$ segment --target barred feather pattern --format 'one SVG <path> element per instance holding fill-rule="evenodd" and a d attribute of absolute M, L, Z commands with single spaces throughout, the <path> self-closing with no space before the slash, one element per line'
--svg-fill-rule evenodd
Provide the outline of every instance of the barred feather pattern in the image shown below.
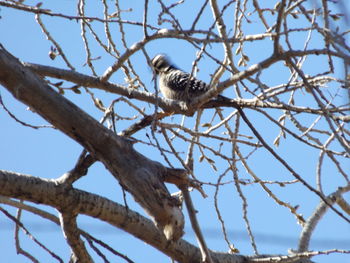
<path fill-rule="evenodd" d="M 199 96 L 207 91 L 209 87 L 206 83 L 202 81 L 190 76 L 190 74 L 184 72 L 169 62 L 166 56 L 162 55 L 156 55 L 152 60 L 152 65 L 155 71 L 155 73 L 159 75 L 159 86 L 160 90 L 164 97 L 169 99 L 185 101 L 190 101 L 191 98 Z"/>
<path fill-rule="evenodd" d="M 208 88 L 207 84 L 202 81 L 189 76 L 191 75 L 180 70 L 174 70 L 167 74 L 161 74 L 159 79 L 160 89 L 163 95 L 167 98 L 175 100 L 181 100 L 185 101 L 202 94 L 206 92 Z"/>

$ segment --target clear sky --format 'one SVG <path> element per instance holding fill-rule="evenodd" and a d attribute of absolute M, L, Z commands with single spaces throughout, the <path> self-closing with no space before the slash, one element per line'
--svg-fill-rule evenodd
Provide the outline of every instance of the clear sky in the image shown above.
<path fill-rule="evenodd" d="M 11 118 L 4 110 L 0 109 L 0 146 L 0 169 L 8 170 L 45 178 L 57 178 L 72 168 L 83 148 L 59 131 L 49 128 L 34 129 L 22 126 Z M 248 202 L 248 216 L 260 254 L 286 254 L 288 249 L 295 249 L 301 230 L 294 217 L 287 208 L 277 205 L 257 184 L 242 187 Z M 48 56 L 52 43 L 48 41 L 42 33 L 32 14 L 0 6 L 0 43 L 10 52 L 22 61 L 47 65 L 67 69 L 66 63 L 59 57 L 52 61 Z M 96 237 L 103 240 L 136 262 L 157 262 L 171 261 L 161 253 L 129 235 L 102 222 L 83 216 L 79 216 L 79 226 Z M 52 35 L 61 46 L 69 60 L 79 72 L 91 75 L 91 70 L 85 65 L 86 53 L 80 33 L 80 24 L 74 21 L 42 16 L 42 20 Z M 242 202 L 233 184 L 221 188 L 219 203 L 228 232 L 228 237 L 243 254 L 253 254 L 242 216 Z M 325 250 L 335 248 L 350 249 L 350 225 L 332 212 L 328 212 L 315 231 L 311 243 L 311 250 Z M 210 249 L 228 251 L 214 207 L 214 188 L 207 185 L 204 189 L 209 197 L 205 199 L 196 191 L 192 193 L 198 217 Z M 315 174 L 319 151 L 310 148 L 287 136 L 275 150 L 283 157 L 287 158 L 294 169 L 315 188 Z M 122 204 L 123 196 L 119 185 L 100 163 L 96 163 L 90 169 L 88 174 L 73 185 L 77 188 L 99 194 Z M 69 249 L 65 242 L 60 228 L 24 211 L 22 221 L 35 236 L 67 261 L 69 254 Z M 168 39 L 152 41 L 146 47 L 147 52 L 152 56 L 158 53 L 167 53 L 176 64 L 186 71 L 190 71 L 192 63 L 196 56 L 196 49 L 183 40 Z M 319 198 L 298 183 L 284 186 L 273 185 L 268 186 L 278 197 L 293 206 L 300 205 L 299 212 L 307 219 L 318 204 Z M 295 179 L 264 150 L 257 150 L 248 161 L 260 178 L 265 180 L 289 181 Z M 18 262 L 29 262 L 25 257 L 16 255 L 13 236 L 14 225 L 0 212 L 0 248 L 1 262 L 13 263 Z M 18 119 L 33 125 L 48 125 L 44 120 L 15 99 L 1 86 L 0 91 L 4 104 Z M 267 142 L 271 143 L 279 133 L 279 129 L 265 118 L 251 111 L 247 111 L 249 117 Z M 245 47 L 250 59 L 248 66 L 268 57 L 271 53 L 272 47 L 270 39 L 259 43 L 247 43 Z M 329 161 L 325 161 L 323 183 L 324 189 L 327 195 L 346 183 Z M 89 95 L 85 92 L 79 95 L 67 90 L 65 96 L 98 120 L 104 115 L 95 108 Z M 153 93 L 152 73 L 146 63 L 143 55 L 140 51 L 131 58 L 135 68 L 149 91 Z M 92 57 L 102 56 L 94 64 L 97 74 L 101 75 L 115 60 L 107 55 L 93 40 L 92 35 L 88 34 L 91 45 Z M 54 1 L 50 0 L 43 3 L 42 8 L 48 8 L 57 13 L 76 15 L 76 1 L 68 0 Z M 279 65 L 272 67 L 264 76 L 264 82 L 271 86 L 285 83 L 289 76 L 287 71 L 278 69 Z M 143 4 L 135 3 L 121 3 L 121 9 L 132 7 L 132 12 L 124 11 L 122 18 L 128 20 L 142 21 Z M 23 246 L 36 256 L 43 262 L 53 262 L 52 258 L 22 233 Z M 215 182 L 218 175 L 209 164 L 202 163 L 197 165 L 195 172 L 200 180 Z M 136 150 L 154 160 L 166 164 L 160 153 L 154 148 L 140 143 L 135 145 Z M 198 78 L 208 82 L 216 64 L 208 59 L 200 62 Z M 187 3 L 188 7 L 176 14 L 185 29 L 192 24 L 194 3 Z M 142 27 L 126 25 L 128 47 L 143 38 Z M 320 263 L 333 262 L 350 262 L 349 255 L 333 254 L 328 257 L 316 257 L 315 261 Z M 323 65 L 310 57 L 303 68 L 309 74 L 323 71 Z M 88 16 L 102 17 L 102 9 L 100 1 L 91 1 L 87 7 Z M 253 15 L 251 24 L 245 24 L 246 35 L 264 32 Z M 95 90 L 91 91 L 107 105 L 118 96 Z M 213 44 L 209 52 L 222 59 L 224 53 L 221 44 Z M 184 239 L 196 244 L 194 235 L 187 219 Z M 208 7 L 201 22 L 199 26 L 204 28 L 212 23 L 212 17 Z M 152 9 L 154 3 L 150 3 L 149 23 L 156 25 L 158 9 Z M 125 85 L 122 73 L 116 72 L 109 81 Z M 126 196 L 132 210 L 145 214 L 139 206 L 134 203 L 131 195 Z M 307 33 L 304 38 L 292 39 L 295 49 L 302 49 Z M 94 28 L 104 42 L 103 23 L 94 23 Z M 296 95 L 299 105 L 307 103 L 308 95 L 300 93 Z M 127 117 L 129 108 L 118 103 L 118 113 Z M 307 115 L 300 120 L 309 125 L 315 120 L 316 116 Z M 251 179 L 242 166 L 238 167 L 241 179 Z M 183 116 L 175 116 L 165 120 L 170 123 L 180 123 Z M 130 121 L 120 121 L 117 126 L 118 131 L 130 125 Z M 152 105 L 140 104 L 150 115 L 154 110 Z M 187 145 L 178 141 L 178 151 L 186 152 Z M 185 122 L 189 127 L 193 127 L 194 118 L 186 118 Z M 226 19 L 233 19 L 233 7 L 227 11 Z M 346 103 L 345 91 L 337 101 L 341 104 Z M 268 111 L 271 115 L 277 118 L 281 115 L 281 111 Z M 235 96 L 233 90 L 225 90 L 224 95 L 231 97 Z M 225 163 L 217 161 L 218 170 L 223 172 Z M 173 166 L 181 166 L 175 157 L 170 157 Z M 135 136 L 143 140 L 149 129 Z M 242 146 L 243 154 L 249 154 L 251 148 Z M 244 125 L 241 130 L 247 135 L 253 135 Z M 319 39 L 316 35 L 310 45 L 316 46 Z M 120 36 L 116 33 L 113 37 L 121 45 Z M 213 112 L 208 110 L 205 117 L 209 120 Z M 217 147 L 212 141 L 205 141 L 208 146 Z M 344 169 L 350 167 L 349 161 L 342 163 Z M 173 186 L 168 186 L 172 193 L 178 190 Z M 223 180 L 232 180 L 232 173 Z M 341 77 L 342 71 L 336 71 L 337 77 Z M 56 213 L 55 209 L 47 208 L 51 213 Z M 14 214 L 15 209 L 5 207 Z M 96 263 L 102 261 L 95 255 Z M 348 193 L 345 197 L 350 202 L 350 197 Z M 25 1 L 26 5 L 36 1 Z M 229 154 L 231 149 L 227 148 L 225 153 Z M 73 86 L 65 83 L 64 88 Z M 248 99 L 251 95 L 243 93 Z M 290 22 L 298 24 L 298 20 Z M 224 80 L 230 75 L 224 75 Z M 222 5 L 223 1 L 217 1 Z M 231 111 L 226 109 L 224 113 Z"/>

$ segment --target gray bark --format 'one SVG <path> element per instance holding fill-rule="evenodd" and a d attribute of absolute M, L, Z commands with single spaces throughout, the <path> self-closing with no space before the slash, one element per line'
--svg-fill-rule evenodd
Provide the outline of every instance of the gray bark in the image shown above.
<path fill-rule="evenodd" d="M 62 211 L 70 207 L 69 211 L 73 214 L 84 214 L 104 221 L 124 230 L 156 248 L 177 261 L 184 263 L 201 262 L 201 254 L 198 248 L 181 239 L 183 232 L 184 221 L 183 216 L 176 200 L 171 197 L 162 180 L 174 181 L 176 169 L 169 169 L 156 162 L 149 159 L 134 150 L 130 141 L 113 133 L 65 98 L 53 90 L 40 78 L 21 62 L 6 51 L 0 43 L 0 83 L 12 93 L 14 97 L 29 106 L 58 129 L 76 141 L 89 151 L 95 158 L 102 162 L 123 187 L 131 193 L 136 200 L 154 220 L 156 224 L 163 232 L 165 236 L 147 219 L 136 213 L 103 197 L 75 189 L 69 184 L 62 183 L 58 180 L 48 180 L 31 176 L 22 175 L 0 170 L 0 195 L 52 206 Z M 297 254 L 286 256 L 264 256 L 250 257 L 210 251 L 213 262 L 229 263 L 275 262 L 309 262 L 307 254 Z M 178 174 L 183 181 L 183 170 L 179 169 Z"/>
<path fill-rule="evenodd" d="M 1 44 L 0 47 L 0 82 L 15 98 L 31 107 L 35 111 L 55 127 L 79 143 L 86 149 L 97 159 L 102 162 L 111 173 L 127 191 L 131 193 L 135 199 L 145 210 L 152 218 L 156 224 L 164 233 L 169 240 L 176 240 L 182 236 L 184 223 L 183 215 L 176 200 L 172 198 L 164 184 L 163 179 L 166 176 L 167 168 L 158 163 L 147 158 L 134 150 L 131 143 L 126 139 L 113 133 L 64 97 L 52 89 L 41 79 L 37 75 L 27 68 L 17 59 L 7 52 Z"/>

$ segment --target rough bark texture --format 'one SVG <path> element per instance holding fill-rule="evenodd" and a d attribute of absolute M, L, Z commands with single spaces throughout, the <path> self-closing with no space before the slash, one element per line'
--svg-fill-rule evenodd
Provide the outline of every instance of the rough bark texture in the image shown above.
<path fill-rule="evenodd" d="M 36 203 L 48 205 L 59 210 L 64 210 L 68 207 L 72 208 L 70 212 L 74 214 L 82 214 L 96 218 L 122 229 L 150 245 L 161 251 L 178 262 L 185 263 L 198 263 L 202 262 L 201 253 L 198 248 L 184 240 L 180 239 L 176 242 L 169 242 L 159 230 L 157 230 L 151 221 L 141 215 L 103 197 L 62 184 L 58 184 L 56 180 L 49 180 L 28 175 L 25 175 L 7 171 L 0 170 L 0 195 L 8 197 L 20 199 Z M 210 251 L 213 262 L 218 263 L 240 263 L 269 262 L 307 263 L 312 261 L 296 255 L 284 256 L 258 256 L 252 257 L 235 254 L 225 253 Z"/>
<path fill-rule="evenodd" d="M 126 139 L 113 133 L 84 112 L 72 103 L 46 85 L 44 81 L 10 54 L 0 45 L 0 83 L 12 93 L 16 98 L 29 106 L 58 129 L 85 147 L 94 157 L 103 162 L 106 167 L 133 196 L 154 220 L 165 236 L 147 219 L 138 214 L 103 197 L 75 189 L 69 184 L 63 183 L 59 180 L 48 180 L 0 170 L 0 195 L 52 206 L 61 211 L 65 211 L 70 206 L 69 213 L 76 214 L 83 214 L 100 219 L 126 231 L 134 236 L 158 249 L 178 262 L 187 263 L 202 262 L 201 254 L 199 249 L 180 238 L 183 232 L 184 220 L 176 200 L 170 196 L 164 184 L 165 179 L 176 184 L 183 182 L 183 170 L 170 169 L 145 157 L 134 150 L 131 143 Z M 228 263 L 277 262 L 310 262 L 307 254 L 300 254 L 284 256 L 260 256 L 250 257 L 209 251 L 213 262 Z M 83 246 L 79 245 L 76 251 L 84 253 Z M 178 240 L 170 243 L 169 239 Z M 75 234 L 71 232 L 73 240 Z"/>
<path fill-rule="evenodd" d="M 164 233 L 169 240 L 176 240 L 182 236 L 183 232 L 184 221 L 182 213 L 178 206 L 177 201 L 171 197 L 163 182 L 163 178 L 167 172 L 167 169 L 159 163 L 151 160 L 140 154 L 133 149 L 132 145 L 128 140 L 113 133 L 64 97 L 59 94 L 49 87 L 46 83 L 14 57 L 10 54 L 0 44 L 0 83 L 12 93 L 14 97 L 29 106 L 58 129 L 76 141 L 89 151 L 96 158 L 103 163 L 106 167 L 125 189 L 131 193 L 136 200 L 154 220 L 157 225 Z"/>
<path fill-rule="evenodd" d="M 72 213 L 82 214 L 96 218 L 122 229 L 156 248 L 169 256 L 179 262 L 188 263 L 201 262 L 201 255 L 199 249 L 193 245 L 181 239 L 176 242 L 169 242 L 160 231 L 157 230 L 152 222 L 139 214 L 128 209 L 103 197 L 64 185 L 57 184 L 56 180 L 47 180 L 37 177 L 0 170 L 0 195 L 21 199 L 36 203 L 48 205 L 60 210 L 66 207 L 70 207 L 74 208 Z M 213 262 L 232 263 L 252 262 L 246 257 L 239 255 L 232 255 L 224 253 L 212 252 Z"/>

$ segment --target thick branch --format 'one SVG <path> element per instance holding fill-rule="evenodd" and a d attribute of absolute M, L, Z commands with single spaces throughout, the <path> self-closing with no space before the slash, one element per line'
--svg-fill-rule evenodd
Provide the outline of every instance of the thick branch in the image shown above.
<path fill-rule="evenodd" d="M 163 175 L 166 171 L 166 168 L 160 164 L 151 160 L 140 154 L 133 149 L 132 144 L 122 137 L 116 135 L 72 103 L 65 98 L 54 91 L 47 85 L 35 74 L 23 65 L 0 45 L 0 83 L 10 91 L 17 99 L 31 107 L 36 112 L 57 128 L 80 144 L 92 154 L 96 158 L 102 162 L 115 178 L 117 178 L 122 186 L 132 194 L 135 199 L 146 211 L 154 220 L 158 227 L 164 230 L 164 233 L 168 239 L 177 239 L 182 236 L 183 231 L 184 221 L 182 213 L 175 199 L 171 197 L 163 181 Z"/>
<path fill-rule="evenodd" d="M 119 228 L 125 231 L 156 248 L 175 260 L 182 263 L 197 263 L 201 262 L 201 254 L 199 249 L 186 241 L 181 239 L 176 242 L 168 242 L 164 236 L 154 225 L 150 220 L 127 208 L 98 195 L 62 185 L 56 183 L 56 180 L 49 180 L 22 174 L 0 170 L 0 195 L 12 198 L 16 198 L 50 206 L 60 211 L 74 203 L 74 213 L 79 214 L 83 214 L 103 221 Z M 240 255 L 233 255 L 228 253 L 210 252 L 214 263 L 250 263 L 262 261 L 263 256 L 255 257 L 247 257 Z M 290 262 L 288 263 L 298 262 L 298 255 L 282 256 L 276 255 L 275 258 L 281 258 L 280 262 Z"/>

